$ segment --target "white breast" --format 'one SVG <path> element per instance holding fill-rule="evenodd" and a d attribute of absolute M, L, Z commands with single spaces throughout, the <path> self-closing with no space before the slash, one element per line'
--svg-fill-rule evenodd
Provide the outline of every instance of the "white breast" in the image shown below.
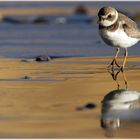
<path fill-rule="evenodd" d="M 115 32 L 107 31 L 109 30 L 103 29 L 99 30 L 99 32 L 103 40 L 109 45 L 113 47 L 118 47 L 125 48 L 130 47 L 136 44 L 139 40 L 139 39 L 134 38 L 130 37 L 125 33 L 123 29 L 118 28 Z"/>

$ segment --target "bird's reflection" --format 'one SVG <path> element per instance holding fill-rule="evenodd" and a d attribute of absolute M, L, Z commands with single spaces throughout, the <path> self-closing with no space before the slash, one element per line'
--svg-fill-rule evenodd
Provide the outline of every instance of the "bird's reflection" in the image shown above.
<path fill-rule="evenodd" d="M 121 120 L 140 120 L 140 92 L 128 90 L 127 87 L 127 82 L 125 74 L 123 71 L 116 71 L 118 72 L 113 71 L 111 72 L 109 72 L 114 80 L 117 82 L 117 89 L 115 90 L 110 91 L 107 95 L 105 95 L 103 100 L 102 100 L 101 119 L 101 126 L 105 131 L 106 133 L 104 134 L 108 137 L 114 137 L 121 125 Z M 125 88 L 123 89 L 119 89 L 120 85 L 118 81 L 118 76 L 121 72 L 122 73 L 125 84 Z"/>

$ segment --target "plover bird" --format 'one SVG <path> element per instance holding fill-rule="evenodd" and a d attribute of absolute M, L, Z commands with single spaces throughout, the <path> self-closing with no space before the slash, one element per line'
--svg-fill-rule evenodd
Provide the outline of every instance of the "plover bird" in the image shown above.
<path fill-rule="evenodd" d="M 113 68 L 114 66 L 114 64 L 122 70 L 124 69 L 128 54 L 128 50 L 127 49 L 132 46 L 136 44 L 140 39 L 140 31 L 136 23 L 132 20 L 126 16 L 119 12 L 115 9 L 111 7 L 104 7 L 100 9 L 98 13 L 99 21 L 98 19 L 99 29 L 99 33 L 101 37 L 104 41 L 107 44 L 113 47 L 115 47 L 116 51 L 116 55 L 114 56 L 113 60 L 109 66 Z M 117 63 L 116 59 L 120 50 L 120 48 L 124 48 L 125 50 L 123 62 L 122 66 L 121 66 Z"/>

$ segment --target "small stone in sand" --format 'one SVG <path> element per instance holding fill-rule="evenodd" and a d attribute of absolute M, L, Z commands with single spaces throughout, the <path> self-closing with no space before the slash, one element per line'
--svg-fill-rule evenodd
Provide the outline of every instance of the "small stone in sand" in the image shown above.
<path fill-rule="evenodd" d="M 25 80 L 31 79 L 29 76 L 25 76 L 21 79 L 27 79 Z"/>
<path fill-rule="evenodd" d="M 94 103 L 89 103 L 85 104 L 85 105 L 81 107 L 77 107 L 76 110 L 79 111 L 83 110 L 84 109 L 92 109 L 96 108 L 96 104 Z"/>
<path fill-rule="evenodd" d="M 84 108 L 89 109 L 94 109 L 96 106 L 96 104 L 92 103 L 87 103 L 84 107 Z"/>
<path fill-rule="evenodd" d="M 48 56 L 37 56 L 35 59 L 35 61 L 41 62 L 44 61 L 50 61 L 52 59 Z"/>

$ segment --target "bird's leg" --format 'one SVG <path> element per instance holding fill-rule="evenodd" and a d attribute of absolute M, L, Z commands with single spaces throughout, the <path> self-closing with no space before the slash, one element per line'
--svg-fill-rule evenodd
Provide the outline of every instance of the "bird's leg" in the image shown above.
<path fill-rule="evenodd" d="M 123 71 L 125 66 L 126 60 L 127 60 L 128 52 L 127 48 L 125 48 L 124 59 L 123 60 L 123 64 L 121 68 L 121 71 Z"/>
<path fill-rule="evenodd" d="M 120 48 L 117 48 L 116 50 L 116 54 L 113 59 L 113 60 L 109 66 L 107 67 L 110 68 L 110 67 L 113 68 L 114 66 L 115 63 L 116 65 L 116 66 L 120 68 L 120 66 L 117 62 L 117 60 L 116 60 L 118 55 L 120 51 Z"/>
<path fill-rule="evenodd" d="M 118 71 L 115 76 L 115 80 L 117 84 L 117 88 L 119 91 L 120 85 L 118 79 L 118 74 L 121 72 L 119 71 Z"/>
<path fill-rule="evenodd" d="M 122 73 L 125 84 L 126 90 L 128 86 L 128 83 L 124 72 L 122 70 Z"/>
<path fill-rule="evenodd" d="M 117 84 L 117 89 L 119 89 L 120 85 L 118 79 L 118 74 L 119 74 L 121 70 L 119 70 L 115 73 L 114 69 L 113 69 L 109 71 L 108 71 L 112 77 L 112 78 Z"/>

